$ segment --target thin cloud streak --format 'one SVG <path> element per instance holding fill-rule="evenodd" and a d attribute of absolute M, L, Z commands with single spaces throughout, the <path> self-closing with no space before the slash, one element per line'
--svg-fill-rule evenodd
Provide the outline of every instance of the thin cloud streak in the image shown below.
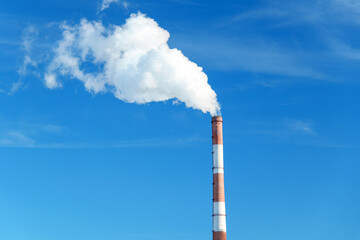
<path fill-rule="evenodd" d="M 262 9 L 258 9 L 250 11 L 240 13 L 236 15 L 228 17 L 225 19 L 221 20 L 217 23 L 215 25 L 216 28 L 220 28 L 225 26 L 247 21 L 254 20 L 268 19 L 271 18 L 280 19 L 289 17 L 289 12 L 274 8 L 264 8 Z"/>
<path fill-rule="evenodd" d="M 35 142 L 33 139 L 21 132 L 15 131 L 9 131 L 11 132 L 6 132 L 0 139 L 0 146 L 5 147 L 22 147 L 31 148 L 34 146 Z"/>
<path fill-rule="evenodd" d="M 295 120 L 291 119 L 287 119 L 285 122 L 285 124 L 289 129 L 308 135 L 317 135 L 315 131 L 313 129 L 313 123 L 309 121 Z"/>
<path fill-rule="evenodd" d="M 193 1 L 189 0 L 166 0 L 169 2 L 181 4 L 186 5 L 198 6 L 202 6 L 205 4 L 197 2 L 192 0 Z"/>
<path fill-rule="evenodd" d="M 21 41 L 13 40 L 0 39 L 0 45 L 9 45 L 18 46 L 22 45 L 22 42 Z"/>
<path fill-rule="evenodd" d="M 239 13 L 219 20 L 213 24 L 213 28 L 220 31 L 223 27 L 233 31 L 246 31 L 251 25 L 262 23 L 261 27 L 267 31 L 272 31 L 277 27 L 276 31 L 283 31 L 296 28 L 306 29 L 307 33 L 311 35 L 312 42 L 299 42 L 297 35 L 294 39 L 281 40 L 263 36 L 262 32 L 254 33 L 246 39 L 220 39 L 207 41 L 197 37 L 195 41 L 187 43 L 191 51 L 196 51 L 204 59 L 211 59 L 210 68 L 220 70 L 237 70 L 258 73 L 266 73 L 294 77 L 304 77 L 308 79 L 319 79 L 331 82 L 344 83 L 349 81 L 342 76 L 337 76 L 344 66 L 339 66 L 339 62 L 345 59 L 356 61 L 360 59 L 360 48 L 352 43 L 347 43 L 342 39 L 348 39 L 349 33 L 343 29 L 354 28 L 355 33 L 360 22 L 360 2 L 352 0 L 338 0 L 320 1 L 306 1 L 301 4 L 289 2 L 269 2 L 267 6 Z M 334 65 L 333 69 L 323 69 L 327 65 Z M 301 32 L 298 37 L 301 39 Z"/>
<path fill-rule="evenodd" d="M 325 80 L 328 77 L 324 74 L 315 70 L 303 63 L 303 59 L 302 53 L 292 52 L 278 47 L 269 43 L 264 43 L 240 39 L 233 39 L 207 36 L 206 40 L 199 36 L 196 37 L 197 41 L 194 41 L 194 36 L 190 37 L 184 36 L 176 36 L 176 42 L 184 52 L 191 52 L 203 62 L 207 64 L 209 68 L 216 70 L 233 71 L 246 71 L 258 73 L 264 73 L 296 77 L 309 77 L 309 78 Z"/>
<path fill-rule="evenodd" d="M 140 140 L 122 142 L 115 145 L 117 148 L 130 147 L 158 147 L 162 146 L 163 147 L 167 146 L 186 145 L 202 142 L 206 141 L 208 139 L 196 137 L 187 137 L 185 138 L 174 138 L 166 139 L 168 138 L 159 139 L 161 138 L 155 139 L 138 139 Z"/>
<path fill-rule="evenodd" d="M 21 148 L 44 149 L 103 149 L 114 148 L 112 149 L 121 148 L 145 148 L 149 147 L 153 148 L 160 147 L 183 146 L 192 146 L 196 143 L 207 141 L 209 139 L 194 137 L 175 138 L 167 139 L 169 138 L 145 139 L 141 139 L 130 141 L 126 141 L 106 143 L 91 143 L 87 142 L 49 143 L 41 143 L 19 132 L 10 132 L 6 137 L 0 138 L 0 147 L 13 148 Z"/>
<path fill-rule="evenodd" d="M 339 39 L 333 39 L 335 38 L 331 39 L 328 39 L 328 42 L 329 46 L 332 50 L 333 54 L 334 54 L 340 57 L 352 60 L 360 60 L 360 49 L 356 48 L 353 47 L 348 44 L 347 44 Z"/>
<path fill-rule="evenodd" d="M 319 27 L 325 24 L 354 24 L 354 15 L 360 13 L 360 5 L 358 1 L 348 0 L 337 0 L 323 1 L 305 1 L 300 5 L 296 2 L 295 4 L 291 2 L 272 2 L 267 6 L 249 11 L 241 12 L 235 15 L 221 21 L 222 25 L 226 25 L 244 22 L 268 19 L 277 20 L 265 25 L 275 27 L 288 27 L 293 25 L 308 24 Z M 356 19 L 360 19 L 358 15 Z"/>
<path fill-rule="evenodd" d="M 54 137 L 65 136 L 73 134 L 72 131 L 62 126 L 50 123 L 39 123 L 28 121 L 10 121 L 0 116 L 0 148 L 27 148 L 50 149 L 86 149 L 109 148 L 129 148 L 158 147 L 183 146 L 192 146 L 197 143 L 208 141 L 208 139 L 195 136 L 189 136 L 173 138 L 169 138 L 165 137 L 161 138 L 151 138 L 128 140 L 114 140 L 110 142 L 90 142 L 67 140 L 54 140 L 51 142 L 43 140 L 51 136 L 53 140 Z"/>
<path fill-rule="evenodd" d="M 129 2 L 128 2 L 124 0 L 102 0 L 102 2 L 99 9 L 99 12 L 101 12 L 110 7 L 111 4 L 116 4 L 120 5 L 125 9 L 127 10 L 129 6 Z"/>
<path fill-rule="evenodd" d="M 24 53 L 24 58 L 22 66 L 18 69 L 18 74 L 23 77 L 27 75 L 29 66 L 30 67 L 37 67 L 37 63 L 33 60 L 31 56 L 33 47 L 33 43 L 36 39 L 38 34 L 38 30 L 33 26 L 30 26 L 24 30 L 24 33 L 22 46 Z"/>
<path fill-rule="evenodd" d="M 337 148 L 359 148 L 359 146 L 347 145 L 348 144 L 335 143 L 331 140 L 325 138 L 316 132 L 313 126 L 313 122 L 308 120 L 285 119 L 285 120 L 278 122 L 258 122 L 249 124 L 249 126 L 244 134 L 253 135 L 257 137 L 261 137 L 265 140 L 269 138 L 273 141 L 276 140 L 287 144 L 291 144 L 314 147 Z"/>
<path fill-rule="evenodd" d="M 36 123 L 25 121 L 10 121 L 0 117 L 0 147 L 11 147 L 15 148 L 19 147 L 24 148 L 32 148 L 36 147 L 38 142 L 36 138 L 40 136 L 59 135 L 66 131 L 66 128 L 54 124 L 50 124 Z"/>
<path fill-rule="evenodd" d="M 349 13 L 353 13 L 352 17 L 354 17 L 358 20 L 360 20 L 360 18 L 358 14 L 360 13 L 360 2 L 356 0 L 333 0 L 334 3 L 339 7 L 338 10 Z"/>
<path fill-rule="evenodd" d="M 14 94 L 22 87 L 22 82 L 20 81 L 16 81 L 18 82 L 14 82 L 11 87 L 7 94 L 9 95 L 13 95 Z"/>

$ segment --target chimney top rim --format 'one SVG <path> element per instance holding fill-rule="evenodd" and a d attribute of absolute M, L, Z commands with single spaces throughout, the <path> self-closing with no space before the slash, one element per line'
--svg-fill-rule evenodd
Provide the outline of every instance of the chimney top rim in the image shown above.
<path fill-rule="evenodd" d="M 222 116 L 213 116 L 212 118 L 212 122 L 223 122 Z"/>

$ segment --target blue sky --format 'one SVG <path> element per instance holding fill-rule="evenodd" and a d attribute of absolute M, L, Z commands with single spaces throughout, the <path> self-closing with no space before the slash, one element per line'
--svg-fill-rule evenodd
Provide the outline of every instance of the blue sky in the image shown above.
<path fill-rule="evenodd" d="M 19 240 L 105 239 L 146 240 L 211 239 L 212 164 L 210 115 L 169 101 L 139 105 L 122 102 L 109 93 L 94 94 L 86 90 L 81 82 L 67 78 L 62 79 L 63 87 L 51 90 L 44 85 L 44 76 L 62 32 L 60 24 L 77 25 L 83 17 L 90 21 L 102 21 L 104 26 L 124 24 L 131 13 L 143 12 L 170 33 L 169 47 L 180 49 L 184 55 L 204 69 L 221 105 L 224 122 L 224 148 L 228 238 L 254 240 L 308 240 L 329 239 L 360 240 L 360 189 L 360 141 L 359 80 L 360 46 L 359 42 L 360 4 L 353 0 L 301 1 L 193 1 L 183 0 L 129 1 L 111 5 L 101 12 L 101 0 L 75 0 L 33 1 L 15 0 L 2 2 L 0 13 L 0 168 L 0 239 Z"/>

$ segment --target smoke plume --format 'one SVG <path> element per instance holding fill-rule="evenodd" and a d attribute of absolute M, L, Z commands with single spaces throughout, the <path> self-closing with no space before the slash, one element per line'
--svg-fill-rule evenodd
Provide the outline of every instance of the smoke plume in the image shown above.
<path fill-rule="evenodd" d="M 216 94 L 208 83 L 208 78 L 201 68 L 184 56 L 179 49 L 170 49 L 167 43 L 170 35 L 167 31 L 159 27 L 154 20 L 142 14 L 132 14 L 123 26 L 116 26 L 104 27 L 101 22 L 89 22 L 84 18 L 79 25 L 73 26 L 63 25 L 63 38 L 58 42 L 54 57 L 48 67 L 44 78 L 46 86 L 51 89 L 63 86 L 58 76 L 65 76 L 82 81 L 87 90 L 94 93 L 111 91 L 115 97 L 126 102 L 142 104 L 152 102 L 165 101 L 171 99 L 183 102 L 188 107 L 200 110 L 204 113 L 208 112 L 213 115 L 218 114 L 220 107 L 217 101 Z"/>

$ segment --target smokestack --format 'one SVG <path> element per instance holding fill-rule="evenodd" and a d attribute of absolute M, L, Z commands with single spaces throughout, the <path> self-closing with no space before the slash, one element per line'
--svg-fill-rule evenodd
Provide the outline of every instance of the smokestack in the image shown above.
<path fill-rule="evenodd" d="M 212 214 L 213 222 L 213 240 L 226 240 L 226 221 L 225 202 L 224 179 L 224 174 L 223 151 L 223 134 L 222 125 L 223 121 L 221 116 L 213 116 L 212 119 L 212 126 L 213 156 L 213 216 Z"/>

